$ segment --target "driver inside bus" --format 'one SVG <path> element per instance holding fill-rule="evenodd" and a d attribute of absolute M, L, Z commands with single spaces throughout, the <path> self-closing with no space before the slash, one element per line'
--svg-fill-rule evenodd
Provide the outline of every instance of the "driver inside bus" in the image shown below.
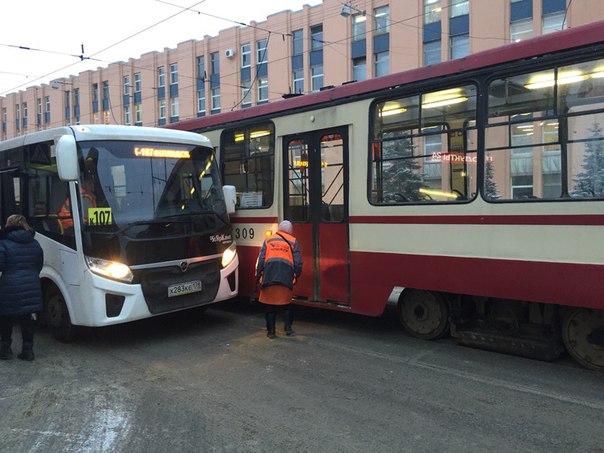
<path fill-rule="evenodd" d="M 88 220 L 88 209 L 93 208 L 97 206 L 95 197 L 94 182 L 90 179 L 85 179 L 82 186 L 80 186 L 80 190 L 85 224 Z M 73 220 L 69 195 L 66 199 L 58 214 L 61 224 L 64 231 L 69 228 L 73 228 Z"/>
<path fill-rule="evenodd" d="M 84 175 L 80 189 L 82 204 L 82 208 L 84 216 L 84 222 L 88 223 L 88 209 L 97 207 L 96 192 L 96 184 L 95 184 L 97 172 L 98 150 L 92 146 L 84 162 Z M 63 230 L 73 229 L 73 219 L 69 194 L 58 214 Z"/>

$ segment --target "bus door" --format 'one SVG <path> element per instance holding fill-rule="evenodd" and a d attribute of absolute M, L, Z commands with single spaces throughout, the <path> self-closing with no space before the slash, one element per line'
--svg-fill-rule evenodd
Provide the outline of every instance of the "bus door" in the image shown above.
<path fill-rule="evenodd" d="M 304 263 L 302 275 L 294 290 L 294 298 L 298 300 L 316 301 L 349 305 L 349 277 L 348 187 L 348 137 L 346 128 L 336 128 L 288 136 L 283 138 L 284 162 L 284 217 L 294 223 L 294 233 L 299 243 Z"/>
<path fill-rule="evenodd" d="M 7 219 L 10 215 L 22 212 L 20 207 L 21 189 L 21 182 L 19 168 L 13 167 L 0 169 L 0 189 L 1 193 L 0 198 L 0 225 L 5 225 Z"/>

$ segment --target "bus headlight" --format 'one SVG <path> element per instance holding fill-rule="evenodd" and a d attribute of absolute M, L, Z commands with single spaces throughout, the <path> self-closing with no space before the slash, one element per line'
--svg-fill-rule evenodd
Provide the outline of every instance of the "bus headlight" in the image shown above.
<path fill-rule="evenodd" d="M 96 274 L 116 280 L 122 281 L 127 283 L 131 283 L 133 279 L 133 273 L 127 265 L 98 258 L 90 257 L 85 257 L 87 264 L 91 271 Z"/>
<path fill-rule="evenodd" d="M 224 268 L 228 266 L 234 259 L 235 258 L 237 253 L 236 250 L 236 245 L 237 244 L 233 243 L 224 251 L 222 258 L 222 267 Z"/>

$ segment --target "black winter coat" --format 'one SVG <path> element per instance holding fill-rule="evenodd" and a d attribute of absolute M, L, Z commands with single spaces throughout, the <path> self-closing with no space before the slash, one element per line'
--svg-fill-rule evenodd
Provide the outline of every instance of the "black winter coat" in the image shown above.
<path fill-rule="evenodd" d="M 42 311 L 42 293 L 39 275 L 43 265 L 43 252 L 41 247 L 34 237 L 34 233 L 18 227 L 7 227 L 0 234 L 0 270 L 2 274 L 0 278 L 0 315 L 23 315 Z"/>

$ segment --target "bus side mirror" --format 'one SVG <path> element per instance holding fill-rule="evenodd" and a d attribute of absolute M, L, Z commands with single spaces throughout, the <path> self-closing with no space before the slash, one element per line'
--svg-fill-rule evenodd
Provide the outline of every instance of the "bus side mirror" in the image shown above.
<path fill-rule="evenodd" d="M 62 135 L 59 139 L 56 145 L 56 159 L 59 178 L 64 181 L 74 181 L 78 179 L 79 174 L 77 152 L 77 147 L 75 139 L 72 135 Z"/>
<path fill-rule="evenodd" d="M 236 187 L 232 185 L 223 185 L 223 193 L 225 201 L 227 213 L 230 214 L 235 213 L 236 201 Z"/>

